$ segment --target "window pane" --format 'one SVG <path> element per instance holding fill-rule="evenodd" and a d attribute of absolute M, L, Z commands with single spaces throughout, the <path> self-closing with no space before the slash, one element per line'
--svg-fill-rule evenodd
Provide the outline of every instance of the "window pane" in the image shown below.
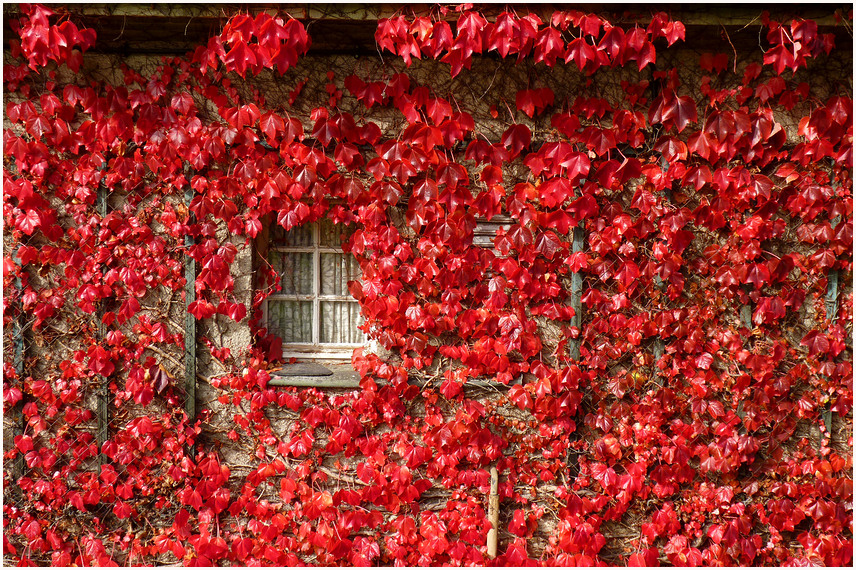
<path fill-rule="evenodd" d="M 351 255 L 332 253 L 322 253 L 320 256 L 321 270 L 321 295 L 349 295 L 347 284 L 348 281 L 357 280 L 360 278 L 360 268 L 356 258 Z"/>
<path fill-rule="evenodd" d="M 281 277 L 281 294 L 300 295 L 314 295 L 313 274 L 313 253 L 300 253 L 271 251 L 269 256 L 271 264 Z"/>
<path fill-rule="evenodd" d="M 324 218 L 319 221 L 320 246 L 325 247 L 332 247 L 339 248 L 341 245 L 341 236 L 343 232 L 343 226 L 335 224 L 328 218 Z"/>
<path fill-rule="evenodd" d="M 293 228 L 287 232 L 280 224 L 275 224 L 271 233 L 271 237 L 272 245 L 290 247 L 311 247 L 313 244 L 313 224 L 306 224 Z"/>
<path fill-rule="evenodd" d="M 280 336 L 284 343 L 312 343 L 312 302 L 304 301 L 294 301 L 268 300 L 268 323 L 270 331 Z"/>
<path fill-rule="evenodd" d="M 362 331 L 357 328 L 362 321 L 358 303 L 352 302 L 334 302 L 322 301 L 320 305 L 321 311 L 321 320 L 320 342 L 325 343 L 359 344 L 365 341 Z"/>

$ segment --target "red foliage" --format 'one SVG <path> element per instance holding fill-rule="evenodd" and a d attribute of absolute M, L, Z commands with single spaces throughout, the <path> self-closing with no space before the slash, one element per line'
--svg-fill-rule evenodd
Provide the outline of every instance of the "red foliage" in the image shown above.
<path fill-rule="evenodd" d="M 287 17 L 234 15 L 218 35 L 186 57 L 168 59 L 147 79 L 127 67 L 120 85 L 90 77 L 59 85 L 56 66 L 75 72 L 96 35 L 40 6 L 22 6 L 12 64 L 3 68 L 7 90 L 4 177 L 4 328 L 29 315 L 35 330 L 60 343 L 75 337 L 67 355 L 45 358 L 45 374 L 22 378 L 4 361 L 4 410 L 20 407 L 26 427 L 5 458 L 23 457 L 27 476 L 3 482 L 25 498 L 4 501 L 4 554 L 23 563 L 79 564 L 150 563 L 165 554 L 192 565 L 404 564 L 413 566 L 485 564 L 489 466 L 499 468 L 506 529 L 497 565 L 586 565 L 606 562 L 607 522 L 643 515 L 639 538 L 619 561 L 634 565 L 851 563 L 852 454 L 831 446 L 826 417 L 841 423 L 852 409 L 852 292 L 834 316 L 823 310 L 827 272 L 852 272 L 852 99 L 842 86 L 824 101 L 794 73 L 835 46 L 811 21 L 764 22 L 769 46 L 738 73 L 721 54 L 704 54 L 698 99 L 673 68 L 640 74 L 687 34 L 684 25 L 659 12 L 642 25 L 616 25 L 597 15 L 557 10 L 548 21 L 506 10 L 493 20 L 462 4 L 455 22 L 443 7 L 432 18 L 398 16 L 378 22 L 376 44 L 411 66 L 416 58 L 448 62 L 452 78 L 493 52 L 539 67 L 573 66 L 588 77 L 626 67 L 622 99 L 608 100 L 589 85 L 572 95 L 547 86 L 520 88 L 498 141 L 486 139 L 467 106 L 418 84 L 410 75 L 328 77 L 328 92 L 307 117 L 268 104 L 259 90 L 237 82 L 275 68 L 292 84 L 291 107 L 306 83 L 287 74 L 310 47 L 302 22 Z M 257 238 L 267 220 L 289 230 L 326 216 L 354 227 L 345 248 L 358 259 L 363 279 L 349 284 L 371 337 L 392 355 L 386 360 L 359 350 L 352 357 L 363 389 L 343 395 L 268 388 L 269 366 L 283 355 L 281 343 L 258 327 L 262 302 L 277 286 L 277 277 L 260 274 L 261 289 L 248 307 L 235 296 L 237 240 Z M 183 256 L 197 261 L 196 299 L 186 310 L 197 319 L 248 320 L 256 343 L 235 357 L 213 337 L 201 341 L 230 371 L 211 381 L 232 421 L 221 443 L 201 439 L 202 421 L 187 421 L 175 378 L 151 355 L 184 348 L 182 333 L 168 317 L 153 315 L 149 296 L 184 288 Z M 105 377 L 117 416 L 100 450 L 92 432 L 92 394 Z M 473 244 L 477 218 L 511 217 L 488 249 Z M 526 539 L 541 531 L 546 489 L 556 524 L 537 559 Z M 237 474 L 224 463 L 226 438 L 256 459 L 248 473 Z M 474 399 L 466 384 L 484 377 L 508 386 L 498 398 Z M 385 132 L 370 119 L 378 108 L 399 114 L 400 132 Z M 799 103 L 806 114 L 792 134 L 776 118 Z M 430 488 L 444 488 L 446 502 L 429 511 L 420 500 Z M 821 428 L 820 445 L 795 435 L 798 424 Z M 354 116 L 337 107 L 346 92 L 366 108 Z M 286 410 L 290 428 L 273 427 L 265 408 Z M 103 217 L 95 205 L 99 187 L 117 208 Z M 572 245 L 581 223 L 586 234 L 583 252 Z M 749 305 L 752 323 L 740 322 L 740 308 Z M 100 451 L 108 460 L 99 471 L 91 469 Z M 584 316 L 571 305 L 580 294 Z"/>

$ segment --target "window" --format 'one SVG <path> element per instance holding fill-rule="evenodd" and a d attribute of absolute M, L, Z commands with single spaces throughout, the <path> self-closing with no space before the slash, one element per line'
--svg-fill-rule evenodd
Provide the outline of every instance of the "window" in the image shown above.
<path fill-rule="evenodd" d="M 473 245 L 485 248 L 493 248 L 495 239 L 497 232 L 501 229 L 507 232 L 510 227 L 513 220 L 507 216 L 497 215 L 490 222 L 484 218 L 477 218 L 476 222 L 476 226 L 473 233 Z"/>
<path fill-rule="evenodd" d="M 286 232 L 279 224 L 271 228 L 266 258 L 281 278 L 281 290 L 268 297 L 266 305 L 266 321 L 268 330 L 282 339 L 284 357 L 309 356 L 328 358 L 349 358 L 354 348 L 364 344 L 365 336 L 358 327 L 361 322 L 359 303 L 349 294 L 347 282 L 360 279 L 360 270 L 356 258 L 343 252 L 341 246 L 343 227 L 325 219 L 313 224 L 307 224 Z"/>

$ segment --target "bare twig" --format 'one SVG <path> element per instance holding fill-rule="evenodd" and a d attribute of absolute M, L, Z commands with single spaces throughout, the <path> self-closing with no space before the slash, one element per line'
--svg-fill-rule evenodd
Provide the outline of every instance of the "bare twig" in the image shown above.
<path fill-rule="evenodd" d="M 733 71 L 735 74 L 737 71 L 736 67 L 737 61 L 737 57 L 738 57 L 736 49 L 730 38 L 730 37 L 724 25 L 722 25 L 722 30 L 729 44 L 732 48 L 734 54 Z"/>

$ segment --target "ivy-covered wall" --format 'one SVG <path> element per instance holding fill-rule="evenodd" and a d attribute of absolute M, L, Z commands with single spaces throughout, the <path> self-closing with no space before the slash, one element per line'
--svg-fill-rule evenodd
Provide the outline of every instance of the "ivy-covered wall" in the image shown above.
<path fill-rule="evenodd" d="M 270 10 L 227 14 L 185 55 L 156 56 L 135 44 L 151 24 L 141 6 L 122 25 L 102 7 L 3 7 L 8 43 L 4 48 L 4 562 L 41 564 L 660 565 L 847 565 L 852 559 L 852 14 L 848 7 L 816 6 L 817 16 L 760 10 L 739 21 L 720 12 L 673 17 L 671 11 L 606 8 L 596 15 L 570 8 L 390 7 L 373 20 L 332 21 Z M 261 320 L 261 305 L 280 283 L 256 251 L 269 226 L 298 227 L 326 217 L 352 229 L 345 249 L 358 259 L 363 279 L 351 284 L 372 348 L 353 352 L 360 389 L 283 388 L 268 384 L 282 354 Z M 158 19 L 157 49 L 199 38 L 205 27 L 179 9 Z M 491 248 L 472 243 L 477 223 L 504 219 Z M 499 505 L 496 558 L 488 531 L 492 468 Z"/>

